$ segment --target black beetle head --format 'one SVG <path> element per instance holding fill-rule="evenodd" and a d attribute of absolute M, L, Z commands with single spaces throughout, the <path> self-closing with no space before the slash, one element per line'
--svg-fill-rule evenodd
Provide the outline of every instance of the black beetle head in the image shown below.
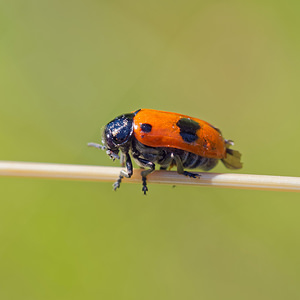
<path fill-rule="evenodd" d="M 107 148 L 117 154 L 120 147 L 126 148 L 129 147 L 129 146 L 133 132 L 133 114 L 126 114 L 118 117 L 113 120 L 106 125 L 103 134 L 103 141 Z"/>

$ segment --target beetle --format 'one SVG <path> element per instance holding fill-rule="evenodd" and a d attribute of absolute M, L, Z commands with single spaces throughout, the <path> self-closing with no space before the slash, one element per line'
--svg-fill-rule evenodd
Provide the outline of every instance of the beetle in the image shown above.
<path fill-rule="evenodd" d="M 119 152 L 121 152 L 121 161 L 123 166 L 126 166 L 126 170 L 121 171 L 118 179 L 113 186 L 114 190 L 118 189 L 124 177 L 130 178 L 133 173 L 133 169 L 131 157 L 141 167 L 146 169 L 141 172 L 142 180 L 142 191 L 146 194 L 148 190 L 146 177 L 155 170 L 155 164 L 160 165 L 160 169 L 165 170 L 176 165 L 178 173 L 187 176 L 194 178 L 200 177 L 200 174 L 185 171 L 185 168 L 190 169 L 200 168 L 205 171 L 210 170 L 216 166 L 220 159 L 228 169 L 239 169 L 243 167 L 240 161 L 241 155 L 238 151 L 229 148 L 233 145 L 233 141 L 224 139 L 219 129 L 204 121 L 199 119 L 176 113 L 162 111 L 150 109 L 140 109 L 133 112 L 120 115 L 107 124 L 104 129 L 102 139 L 102 145 L 94 143 L 90 143 L 87 145 L 104 150 L 113 160 L 120 159 Z"/>

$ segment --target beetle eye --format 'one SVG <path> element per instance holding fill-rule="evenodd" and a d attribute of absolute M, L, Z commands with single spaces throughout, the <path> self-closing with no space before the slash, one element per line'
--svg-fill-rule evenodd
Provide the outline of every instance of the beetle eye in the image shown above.
<path fill-rule="evenodd" d="M 123 131 L 125 130 L 118 130 L 114 132 L 113 132 L 112 136 L 113 140 L 115 143 L 116 144 L 121 144 L 126 141 L 127 136 L 126 132 Z"/>

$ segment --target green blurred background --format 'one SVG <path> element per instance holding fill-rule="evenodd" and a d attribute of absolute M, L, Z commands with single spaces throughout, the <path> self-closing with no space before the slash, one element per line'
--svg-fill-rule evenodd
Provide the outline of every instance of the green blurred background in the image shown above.
<path fill-rule="evenodd" d="M 101 127 L 117 115 L 140 108 L 149 108 L 178 112 L 203 119 L 222 129 L 225 137 L 235 140 L 235 148 L 242 152 L 244 165 L 241 173 L 299 176 L 299 142 L 300 76 L 299 1 L 135 1 L 100 1 L 14 0 L 0 2 L 0 137 L 1 141 L 0 160 L 7 160 L 115 166 L 104 153 L 87 147 L 87 142 L 99 142 Z M 299 194 L 291 193 L 203 188 L 181 186 L 175 187 L 149 184 L 149 194 L 144 198 L 139 184 L 124 184 L 118 192 L 112 192 L 111 183 L 76 182 L 35 179 L 0 178 L 0 299 L 300 299 L 300 257 L 300 203 Z M 220 163 L 214 172 L 230 172 Z"/>

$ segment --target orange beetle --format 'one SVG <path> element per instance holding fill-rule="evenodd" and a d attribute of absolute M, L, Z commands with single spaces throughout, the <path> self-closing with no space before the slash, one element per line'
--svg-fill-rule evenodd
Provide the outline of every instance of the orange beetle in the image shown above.
<path fill-rule="evenodd" d="M 137 164 L 142 167 L 148 169 L 141 172 L 143 185 L 142 191 L 146 194 L 148 190 L 146 182 L 146 176 L 155 170 L 155 163 L 159 164 L 161 169 L 166 169 L 175 165 L 179 174 L 196 178 L 199 174 L 185 171 L 184 168 L 192 169 L 199 168 L 206 171 L 212 169 L 221 160 L 227 168 L 234 169 L 238 169 L 242 167 L 240 160 L 241 155 L 237 150 L 228 149 L 234 142 L 223 138 L 220 130 L 205 121 L 176 113 L 147 109 L 141 109 L 134 112 L 122 115 L 109 122 L 105 127 L 102 140 L 103 145 L 92 143 L 88 145 L 106 150 L 107 154 L 114 159 L 119 158 L 118 154 L 120 150 L 122 155 L 125 158 L 126 170 L 122 170 L 118 179 L 114 184 L 114 190 L 120 187 L 120 184 L 123 177 L 131 177 L 133 173 L 132 163 L 129 152 Z"/>

